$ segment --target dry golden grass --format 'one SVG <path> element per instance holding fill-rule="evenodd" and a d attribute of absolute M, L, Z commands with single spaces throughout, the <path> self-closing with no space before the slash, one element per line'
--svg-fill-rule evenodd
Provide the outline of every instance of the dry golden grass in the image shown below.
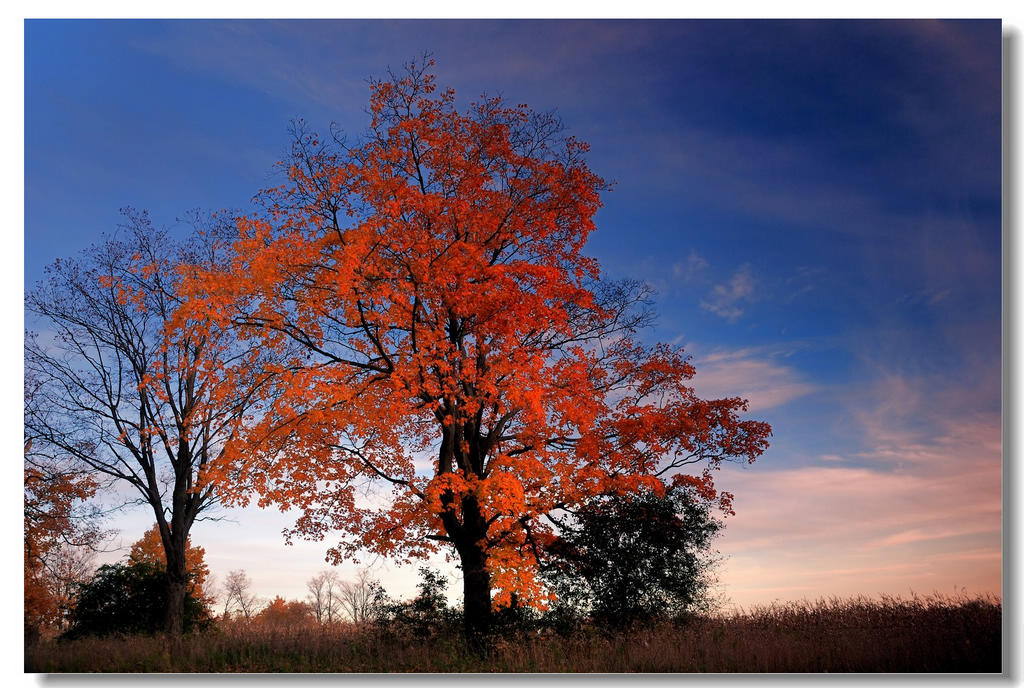
<path fill-rule="evenodd" d="M 25 671 L 32 672 L 717 672 L 1000 672 L 1001 604 L 996 598 L 935 597 L 833 599 L 763 606 L 724 615 L 696 618 L 681 626 L 667 623 L 612 635 L 591 628 L 567 637 L 535 632 L 494 639 L 487 654 L 473 654 L 458 636 L 436 636 L 423 640 L 384 632 L 374 628 L 288 629 L 267 630 L 236 627 L 228 630 L 169 640 L 158 635 L 42 643 L 26 648 Z"/>

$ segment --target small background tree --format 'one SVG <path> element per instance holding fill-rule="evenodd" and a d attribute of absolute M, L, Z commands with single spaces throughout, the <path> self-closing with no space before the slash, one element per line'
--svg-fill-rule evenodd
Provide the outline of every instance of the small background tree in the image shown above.
<path fill-rule="evenodd" d="M 309 604 L 296 600 L 287 600 L 277 595 L 273 600 L 254 617 L 255 623 L 260 627 L 277 631 L 293 631 L 309 627 L 316 623 Z"/>
<path fill-rule="evenodd" d="M 371 576 L 369 570 L 365 568 L 359 568 L 356 573 L 354 579 L 343 581 L 340 586 L 340 598 L 342 607 L 353 623 L 360 624 L 368 619 L 370 612 L 375 581 Z"/>
<path fill-rule="evenodd" d="M 458 627 L 460 611 L 450 607 L 445 593 L 448 581 L 445 576 L 427 567 L 420 567 L 419 572 L 420 579 L 417 585 L 417 596 L 411 600 L 403 601 L 393 601 L 376 581 L 369 584 L 371 599 L 368 616 L 373 618 L 378 625 L 390 631 L 402 634 L 409 634 L 420 639 L 449 632 Z"/>
<path fill-rule="evenodd" d="M 106 534 L 101 528 L 101 513 L 89 500 L 100 489 L 102 482 L 96 474 L 77 465 L 42 437 L 32 432 L 33 423 L 48 417 L 52 410 L 39 404 L 38 381 L 28 377 L 25 382 L 24 507 L 24 625 L 26 642 L 33 642 L 45 634 L 58 632 L 64 629 L 78 583 L 84 582 L 92 574 L 92 553 L 101 546 Z"/>
<path fill-rule="evenodd" d="M 323 625 L 329 625 L 337 621 L 342 612 L 341 587 L 341 581 L 336 572 L 332 570 L 323 570 L 307 582 L 308 600 L 312 613 L 317 622 Z"/>
<path fill-rule="evenodd" d="M 232 613 L 247 621 L 251 620 L 259 611 L 263 603 L 251 590 L 252 582 L 244 569 L 238 569 L 230 572 L 226 578 L 222 590 L 224 602 L 223 613 L 224 617 L 230 617 Z"/>
<path fill-rule="evenodd" d="M 210 581 L 210 572 L 205 560 L 205 548 L 198 546 L 193 546 L 189 537 L 186 541 L 185 559 L 186 573 L 188 580 L 187 592 L 210 610 L 215 602 L 215 597 L 208 588 Z M 140 539 L 133 544 L 128 555 L 129 563 L 150 563 L 162 568 L 166 567 L 166 556 L 158 526 L 154 524 Z"/>
<path fill-rule="evenodd" d="M 546 579 L 559 597 L 551 618 L 589 617 L 601 626 L 620 628 L 661 618 L 677 618 L 688 612 L 708 609 L 711 601 L 709 594 L 715 560 L 709 546 L 723 525 L 713 515 L 707 503 L 682 486 L 675 486 L 661 495 L 648 491 L 627 495 L 610 495 L 592 500 L 576 511 L 564 524 L 560 535 L 548 548 L 549 557 L 544 568 Z"/>

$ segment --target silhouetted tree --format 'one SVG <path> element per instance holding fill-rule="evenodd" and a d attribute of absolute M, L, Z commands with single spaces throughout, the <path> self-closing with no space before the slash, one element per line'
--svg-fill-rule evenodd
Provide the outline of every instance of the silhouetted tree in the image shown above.
<path fill-rule="evenodd" d="M 154 633 L 164 628 L 167 599 L 166 573 L 162 566 L 151 562 L 126 563 L 101 566 L 91 580 L 80 586 L 77 601 L 70 615 L 70 627 L 63 637 L 72 638 L 94 635 L 102 636 L 118 633 Z M 204 604 L 186 589 L 183 605 L 183 631 L 201 630 L 209 626 L 211 620 Z"/>
<path fill-rule="evenodd" d="M 374 587 L 373 582 L 368 569 L 362 568 L 357 571 L 355 579 L 341 582 L 338 594 L 343 608 L 353 622 L 357 624 L 367 620 L 369 615 Z"/>
<path fill-rule="evenodd" d="M 689 490 L 677 485 L 660 496 L 649 491 L 629 495 L 607 496 L 594 500 L 575 512 L 572 520 L 563 524 L 561 535 L 547 548 L 550 557 L 545 568 L 546 578 L 559 599 L 552 612 L 554 619 L 564 613 L 587 615 L 602 626 L 619 627 L 696 610 L 708 601 L 709 571 L 715 561 L 709 545 L 723 524 L 713 516 L 706 500 L 696 499 Z"/>
<path fill-rule="evenodd" d="M 92 572 L 92 555 L 107 535 L 101 528 L 101 511 L 89 501 L 103 485 L 98 476 L 76 464 L 32 430 L 38 421 L 52 416 L 52 409 L 40 403 L 39 382 L 31 373 L 25 378 L 24 485 L 24 625 L 26 643 L 35 642 L 46 630 L 62 630 L 66 623 L 66 615 L 78 583 L 85 581 Z"/>
<path fill-rule="evenodd" d="M 370 584 L 371 601 L 368 608 L 369 614 L 380 626 L 403 633 L 409 633 L 418 638 L 425 638 L 440 632 L 453 630 L 458 627 L 460 612 L 450 607 L 445 594 L 447 579 L 441 574 L 426 567 L 419 568 L 420 580 L 417 586 L 418 594 L 414 599 L 406 601 L 395 601 L 389 598 L 382 587 L 375 582 Z"/>
<path fill-rule="evenodd" d="M 253 395 L 270 374 L 249 375 L 254 368 L 236 365 L 242 350 L 224 328 L 197 326 L 202 315 L 177 317 L 183 299 L 179 289 L 185 266 L 214 266 L 234 227 L 212 223 L 181 241 L 154 227 L 144 213 L 129 212 L 119 238 L 107 239 L 85 251 L 78 259 L 56 261 L 47 271 L 47 279 L 26 295 L 26 308 L 49 333 L 46 337 L 26 336 L 25 359 L 26 373 L 38 381 L 33 394 L 46 413 L 26 413 L 26 431 L 77 469 L 131 486 L 140 502 L 152 508 L 166 562 L 165 628 L 180 632 L 187 580 L 186 547 L 191 526 L 219 501 L 218 489 L 204 480 L 204 470 L 219 457 L 252 407 Z"/>

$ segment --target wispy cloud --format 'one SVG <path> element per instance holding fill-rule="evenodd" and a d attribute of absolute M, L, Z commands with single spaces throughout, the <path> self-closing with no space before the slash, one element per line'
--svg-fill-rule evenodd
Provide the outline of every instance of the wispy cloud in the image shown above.
<path fill-rule="evenodd" d="M 744 312 L 744 304 L 750 302 L 754 296 L 755 286 L 755 280 L 749 265 L 742 265 L 727 282 L 715 285 L 706 299 L 701 301 L 701 307 L 714 313 L 730 322 L 735 322 Z"/>
<path fill-rule="evenodd" d="M 672 265 L 672 272 L 674 277 L 684 282 L 689 282 L 701 276 L 704 271 L 708 268 L 709 264 L 705 258 L 692 249 L 685 259 L 677 262 Z"/>
<path fill-rule="evenodd" d="M 818 289 L 821 278 L 827 271 L 823 268 L 819 267 L 799 266 L 794 274 L 785 280 L 784 285 L 785 289 L 789 290 L 789 295 L 784 297 L 785 303 L 790 303 L 802 296 Z"/>
<path fill-rule="evenodd" d="M 751 469 L 724 468 L 718 486 L 734 493 L 737 516 L 729 519 L 721 550 L 732 557 L 723 578 L 734 600 L 742 604 L 764 599 L 765 595 L 794 599 L 826 594 L 952 592 L 954 586 L 967 586 L 970 592 L 999 592 L 1001 581 L 1001 440 L 999 411 L 966 411 L 977 394 L 969 389 L 959 396 L 927 379 L 888 374 L 866 387 L 871 393 L 848 394 L 850 431 L 859 437 L 861 449 L 820 455 L 818 464 L 773 471 L 770 452 Z M 872 399 L 870 408 L 856 409 Z"/>
<path fill-rule="evenodd" d="M 778 363 L 773 353 L 766 350 L 743 349 L 728 351 L 719 350 L 699 357 L 693 362 L 697 371 L 694 381 L 695 388 L 700 395 L 707 398 L 739 397 L 747 399 L 752 413 L 776 407 L 815 391 L 817 387 L 803 378 L 794 368 Z"/>
<path fill-rule="evenodd" d="M 163 37 L 138 40 L 139 48 L 165 58 L 187 69 L 218 76 L 236 83 L 241 83 L 272 97 L 342 109 L 365 102 L 367 91 L 366 82 L 350 70 L 324 70 L 324 63 L 359 54 L 340 50 L 336 46 L 357 43 L 369 49 L 373 43 L 359 32 L 366 27 L 358 22 L 336 22 L 329 27 L 334 34 L 332 41 L 321 30 L 310 33 L 311 24 L 304 22 L 250 21 L 168 22 Z M 301 40 L 296 51 L 297 36 Z"/>

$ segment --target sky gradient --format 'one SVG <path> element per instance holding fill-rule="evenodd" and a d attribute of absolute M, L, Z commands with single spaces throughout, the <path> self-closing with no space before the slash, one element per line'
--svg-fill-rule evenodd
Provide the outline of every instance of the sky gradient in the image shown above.
<path fill-rule="evenodd" d="M 1000 286 L 1000 22 L 640 21 L 29 21 L 25 34 L 25 284 L 31 288 L 49 262 L 70 256 L 116 226 L 123 205 L 148 209 L 157 224 L 171 225 L 189 209 L 247 208 L 254 192 L 275 182 L 273 163 L 288 153 L 288 121 L 300 116 L 322 132 L 333 121 L 355 136 L 366 128 L 367 80 L 429 50 L 440 85 L 453 86 L 463 104 L 485 91 L 540 110 L 557 109 L 573 135 L 591 143 L 590 168 L 614 183 L 587 248 L 609 276 L 646 278 L 657 290 L 658 323 L 645 338 L 682 344 L 692 355 L 702 396 L 746 396 L 752 417 L 773 424 L 773 446 L 752 466 L 723 468 L 718 486 L 735 493 L 735 511 L 716 547 L 728 558 L 719 574 L 726 595 L 738 605 L 831 594 L 999 592 L 1001 581 Z M 235 522 L 199 523 L 192 533 L 216 576 L 245 567 L 261 595 L 303 598 L 306 580 L 323 567 L 327 543 L 284 545 L 279 532 L 291 519 L 272 510 L 224 513 Z M 377 564 L 382 581 L 396 595 L 411 594 L 416 568 Z M 153 522 L 140 509 L 115 519 L 127 547 Z"/>

